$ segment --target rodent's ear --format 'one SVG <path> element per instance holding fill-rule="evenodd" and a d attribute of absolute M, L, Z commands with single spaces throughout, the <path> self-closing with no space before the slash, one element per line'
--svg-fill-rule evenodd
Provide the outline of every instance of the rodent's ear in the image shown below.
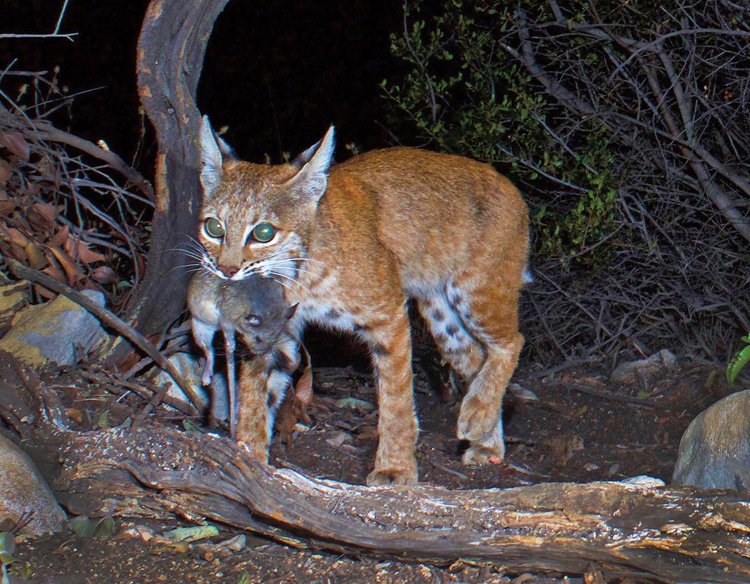
<path fill-rule="evenodd" d="M 289 320 L 293 317 L 296 312 L 299 305 L 298 303 L 297 303 L 285 309 L 283 315 L 285 319 Z"/>

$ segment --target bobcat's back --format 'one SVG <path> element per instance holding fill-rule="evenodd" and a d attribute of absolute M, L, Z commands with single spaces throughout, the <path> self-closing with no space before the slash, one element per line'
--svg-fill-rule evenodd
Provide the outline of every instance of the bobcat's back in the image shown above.
<path fill-rule="evenodd" d="M 471 264 L 482 263 L 490 256 L 524 258 L 516 262 L 507 280 L 520 282 L 527 252 L 528 220 L 527 208 L 518 191 L 510 182 L 488 165 L 457 156 L 409 148 L 390 148 L 363 154 L 331 168 L 327 189 L 318 207 L 319 220 L 324 224 L 335 223 L 340 226 L 327 236 L 341 239 L 341 248 L 365 246 L 362 229 L 372 229 L 376 244 L 381 245 L 396 257 L 402 273 L 402 283 L 407 289 L 449 279 Z M 375 260 L 382 250 L 370 249 Z M 347 230 L 340 228 L 343 220 Z"/>

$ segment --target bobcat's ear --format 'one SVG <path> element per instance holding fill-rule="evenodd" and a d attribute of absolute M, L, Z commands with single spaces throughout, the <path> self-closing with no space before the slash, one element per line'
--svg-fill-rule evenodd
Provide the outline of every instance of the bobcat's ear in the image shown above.
<path fill-rule="evenodd" d="M 306 198 L 310 199 L 316 203 L 324 193 L 327 185 L 327 172 L 332 162 L 334 150 L 334 127 L 331 126 L 321 141 L 301 153 L 291 164 L 300 170 L 285 185 L 293 189 Z"/>
<path fill-rule="evenodd" d="M 206 195 L 210 196 L 215 190 L 221 182 L 223 174 L 223 157 L 234 158 L 234 153 L 230 146 L 219 137 L 215 135 L 207 115 L 202 117 L 200 132 L 201 164 L 200 180 Z"/>

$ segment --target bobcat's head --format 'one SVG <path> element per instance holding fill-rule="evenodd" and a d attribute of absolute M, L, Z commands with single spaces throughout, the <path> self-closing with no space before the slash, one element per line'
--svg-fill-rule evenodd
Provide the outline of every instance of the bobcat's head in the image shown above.
<path fill-rule="evenodd" d="M 331 163 L 334 147 L 332 126 L 322 140 L 302 153 L 292 163 L 276 165 L 253 164 L 236 159 L 225 142 L 215 136 L 207 117 L 203 117 L 200 135 L 202 166 L 200 176 L 203 192 L 199 240 L 202 245 L 200 261 L 202 267 L 222 279 L 241 280 L 254 273 L 276 279 L 296 279 L 305 259 L 309 229 L 319 202 L 327 187 L 327 171 Z"/>

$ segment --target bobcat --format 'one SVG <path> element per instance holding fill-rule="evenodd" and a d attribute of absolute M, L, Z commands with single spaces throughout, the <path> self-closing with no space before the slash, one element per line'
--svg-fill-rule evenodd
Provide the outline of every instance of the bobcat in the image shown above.
<path fill-rule="evenodd" d="M 457 436 L 470 442 L 463 456 L 464 464 L 481 464 L 505 457 L 500 403 L 524 341 L 518 330 L 518 302 L 528 255 L 528 210 L 516 187 L 489 166 L 463 157 L 401 147 L 372 151 L 331 167 L 335 134 L 332 126 L 323 139 L 288 164 L 260 165 L 234 159 L 228 146 L 214 134 L 206 116 L 200 131 L 202 164 L 200 179 L 204 190 L 200 233 L 204 266 L 219 277 L 238 281 L 257 273 L 286 285 L 288 301 L 299 306 L 289 326 L 298 334 L 306 321 L 357 334 L 370 346 L 376 378 L 379 407 L 379 441 L 373 470 L 367 477 L 368 484 L 405 484 L 417 482 L 415 451 L 418 428 L 412 392 L 411 345 L 407 298 L 414 298 L 444 358 L 469 384 L 458 417 Z M 240 410 L 249 402 L 264 408 L 253 387 L 257 366 L 245 363 L 240 372 Z M 243 440 L 242 423 L 238 425 L 238 439 Z"/>

